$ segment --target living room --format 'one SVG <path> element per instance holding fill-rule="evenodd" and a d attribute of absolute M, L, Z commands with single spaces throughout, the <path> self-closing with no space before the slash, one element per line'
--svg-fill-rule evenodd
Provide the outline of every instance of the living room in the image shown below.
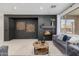
<path fill-rule="evenodd" d="M 79 38 L 78 40 L 79 30 L 78 32 L 79 28 L 78 27 L 79 21 L 78 16 L 79 18 L 79 12 L 78 14 L 79 8 L 78 9 L 79 5 L 78 3 L 3 3 L 1 4 L 0 5 L 0 29 L 1 27 L 0 31 L 1 35 L 0 33 L 0 44 L 1 48 L 0 48 L 1 50 L 0 55 L 3 56 L 35 56 L 39 55 L 54 56 L 77 56 L 79 55 L 78 51 L 79 53 L 79 47 L 76 46 L 79 45 Z"/>

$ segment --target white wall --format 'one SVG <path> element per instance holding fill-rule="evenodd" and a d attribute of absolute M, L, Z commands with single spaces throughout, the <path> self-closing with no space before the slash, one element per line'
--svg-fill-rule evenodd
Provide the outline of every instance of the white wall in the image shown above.
<path fill-rule="evenodd" d="M 61 16 L 59 15 L 57 15 L 57 35 L 60 34 L 60 24 Z"/>
<path fill-rule="evenodd" d="M 4 36 L 4 17 L 3 13 L 0 13 L 0 46 L 2 42 L 3 44 Z"/>

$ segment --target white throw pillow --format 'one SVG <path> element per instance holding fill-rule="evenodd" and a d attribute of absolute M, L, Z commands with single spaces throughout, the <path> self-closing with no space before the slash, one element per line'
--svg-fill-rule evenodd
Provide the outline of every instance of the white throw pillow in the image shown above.
<path fill-rule="evenodd" d="M 60 34 L 59 36 L 58 34 L 58 38 L 59 40 L 63 40 L 64 34 Z"/>
<path fill-rule="evenodd" d="M 72 44 L 76 44 L 79 43 L 79 37 L 71 37 L 70 41 L 69 39 L 68 42 Z"/>

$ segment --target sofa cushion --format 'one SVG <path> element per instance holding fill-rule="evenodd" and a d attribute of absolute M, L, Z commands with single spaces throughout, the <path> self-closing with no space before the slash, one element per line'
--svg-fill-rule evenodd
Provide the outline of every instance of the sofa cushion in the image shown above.
<path fill-rule="evenodd" d="M 67 41 L 70 43 L 73 44 L 78 44 L 79 42 L 79 37 L 71 37 L 71 39 Z"/>
<path fill-rule="evenodd" d="M 60 36 L 59 34 L 57 39 L 62 40 L 63 40 L 64 34 L 60 34 Z"/>
<path fill-rule="evenodd" d="M 66 42 L 65 42 L 61 40 L 55 40 L 55 42 L 63 48 L 66 48 Z"/>

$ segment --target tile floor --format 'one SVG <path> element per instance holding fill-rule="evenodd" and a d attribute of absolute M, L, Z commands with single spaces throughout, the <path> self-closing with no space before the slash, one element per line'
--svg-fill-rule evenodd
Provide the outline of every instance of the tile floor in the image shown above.
<path fill-rule="evenodd" d="M 35 56 L 34 53 L 33 41 L 34 42 L 38 40 L 36 39 L 12 39 L 14 40 L 4 42 L 3 45 L 8 45 L 9 46 L 8 51 L 8 55 L 11 56 Z M 53 41 L 47 41 L 49 45 L 49 54 L 46 55 L 51 56 L 63 56 L 65 55 L 61 53 L 57 47 L 56 49 L 56 46 L 51 42 Z"/>

